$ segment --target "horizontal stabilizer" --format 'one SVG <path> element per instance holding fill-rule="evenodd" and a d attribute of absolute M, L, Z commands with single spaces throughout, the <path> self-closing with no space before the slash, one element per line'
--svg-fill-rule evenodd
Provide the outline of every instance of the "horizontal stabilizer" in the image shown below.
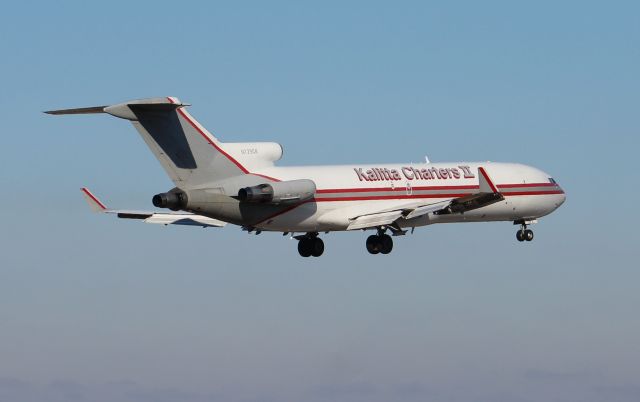
<path fill-rule="evenodd" d="M 103 110 L 108 106 L 106 105 L 102 106 L 88 107 L 81 108 L 65 109 L 45 111 L 44 113 L 54 115 L 63 115 L 84 114 L 88 114 L 107 113 Z"/>
<path fill-rule="evenodd" d="M 118 218 L 127 219 L 141 220 L 146 223 L 162 224 L 167 225 L 181 225 L 205 227 L 224 227 L 226 222 L 200 215 L 193 214 L 186 212 L 177 212 L 169 213 L 149 211 L 140 211 L 118 210 L 108 209 L 88 188 L 82 188 L 81 190 L 84 197 L 91 208 L 95 212 L 111 214 L 116 214 Z"/>
<path fill-rule="evenodd" d="M 159 111 L 170 111 L 185 106 L 189 106 L 189 104 L 185 104 L 181 102 L 176 98 L 172 97 L 163 97 L 159 98 L 152 98 L 133 100 L 118 104 L 78 108 L 65 109 L 46 111 L 44 113 L 55 115 L 97 114 L 102 113 L 106 113 L 111 115 L 117 117 L 133 121 L 138 121 L 141 113 Z"/>

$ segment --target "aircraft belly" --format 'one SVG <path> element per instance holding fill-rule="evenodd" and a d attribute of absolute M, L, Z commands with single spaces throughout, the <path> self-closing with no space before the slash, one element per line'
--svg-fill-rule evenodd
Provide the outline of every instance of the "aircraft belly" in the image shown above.
<path fill-rule="evenodd" d="M 294 208 L 257 226 L 265 230 L 271 230 L 295 232 L 299 232 L 310 231 L 314 232 L 333 231 L 345 231 L 350 223 L 350 218 L 370 211 L 376 211 L 382 208 L 391 207 L 395 203 L 387 201 L 371 201 L 367 202 L 357 201 L 329 201 L 325 202 L 315 202 L 305 203 Z"/>
<path fill-rule="evenodd" d="M 298 205 L 289 207 L 281 213 L 257 224 L 256 227 L 264 230 L 288 232 L 312 232 L 326 230 L 318 225 L 317 220 L 318 216 L 322 214 L 317 203 L 313 202 L 308 202 Z"/>
<path fill-rule="evenodd" d="M 443 223 L 478 222 L 501 221 L 513 221 L 530 218 L 538 218 L 548 214 L 554 210 L 562 203 L 559 196 L 555 195 L 533 195 L 529 196 L 506 196 L 505 200 L 497 203 L 461 214 L 460 213 L 443 215 L 429 215 L 427 224 Z"/>
<path fill-rule="evenodd" d="M 239 215 L 234 209 L 238 207 L 232 203 L 235 214 L 214 214 L 216 218 L 247 226 L 254 226 L 263 230 L 289 232 L 308 232 L 345 231 L 350 223 L 350 218 L 367 213 L 371 210 L 381 210 L 396 205 L 397 201 L 389 201 L 381 200 L 368 202 L 356 201 L 308 202 L 298 205 L 274 208 L 264 208 L 264 206 L 253 206 L 251 215 L 244 211 Z M 525 218 L 535 218 L 543 216 L 553 211 L 558 205 L 557 195 L 536 195 L 534 196 L 509 196 L 503 201 L 462 214 L 458 213 L 441 215 L 435 215 L 431 213 L 410 220 L 399 219 L 398 224 L 402 227 L 416 227 L 440 223 L 495 221 L 512 221 Z M 236 219 L 230 219 L 231 215 L 236 215 Z M 257 221 L 256 217 L 264 218 Z"/>

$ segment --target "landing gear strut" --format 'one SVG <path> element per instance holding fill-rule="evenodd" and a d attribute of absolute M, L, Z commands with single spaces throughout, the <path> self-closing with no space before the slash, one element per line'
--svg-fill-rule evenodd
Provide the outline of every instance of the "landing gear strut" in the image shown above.
<path fill-rule="evenodd" d="M 526 241 L 532 241 L 534 237 L 534 234 L 532 230 L 528 229 L 527 230 L 527 226 L 526 222 L 521 224 L 521 229 L 516 232 L 516 236 L 517 240 L 521 242 Z"/>
<path fill-rule="evenodd" d="M 366 241 L 366 245 L 367 251 L 371 254 L 376 254 L 380 253 L 384 254 L 388 254 L 392 251 L 393 247 L 393 242 L 392 237 L 384 233 L 384 231 L 379 229 L 377 235 L 372 235 L 368 237 Z"/>
<path fill-rule="evenodd" d="M 303 257 L 318 257 L 322 255 L 324 251 L 324 243 L 321 238 L 317 237 L 317 233 L 309 233 L 305 235 L 300 237 L 298 243 L 298 250 L 299 254 Z"/>

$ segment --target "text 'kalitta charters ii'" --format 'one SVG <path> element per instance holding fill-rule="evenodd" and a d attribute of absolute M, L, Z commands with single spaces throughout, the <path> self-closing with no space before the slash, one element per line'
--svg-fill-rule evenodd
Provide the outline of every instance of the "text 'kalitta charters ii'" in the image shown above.
<path fill-rule="evenodd" d="M 354 168 L 355 173 L 360 181 L 389 181 L 412 180 L 435 180 L 469 178 L 475 178 L 475 176 L 471 171 L 469 166 L 461 166 L 450 168 L 440 168 L 436 167 L 422 168 L 417 168 L 410 166 L 405 166 L 398 169 L 380 168 L 372 168 L 365 170 L 362 168 Z"/>

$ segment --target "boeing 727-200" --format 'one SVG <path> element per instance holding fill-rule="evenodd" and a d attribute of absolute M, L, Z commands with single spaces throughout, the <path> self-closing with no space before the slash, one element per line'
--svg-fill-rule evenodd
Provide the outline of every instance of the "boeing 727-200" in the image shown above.
<path fill-rule="evenodd" d="M 228 223 L 238 225 L 249 232 L 258 233 L 266 231 L 290 234 L 298 240 L 298 251 L 302 257 L 319 256 L 324 253 L 324 243 L 318 234 L 336 231 L 371 230 L 377 232 L 366 239 L 366 248 L 370 254 L 389 254 L 393 247 L 392 236 L 404 235 L 409 229 L 436 223 L 510 221 L 520 226 L 516 233 L 517 241 L 532 241 L 533 233 L 527 226 L 558 208 L 565 200 L 565 193 L 552 177 L 539 169 L 521 164 L 486 162 L 427 163 L 286 167 L 273 164 L 282 158 L 283 150 L 278 143 L 264 142 L 242 143 L 223 143 L 195 120 L 186 110 L 187 105 L 174 97 L 135 100 L 114 105 L 49 111 L 54 115 L 104 113 L 131 121 L 175 185 L 174 189 L 152 196 L 153 206 L 169 209 L 173 212 L 110 210 L 85 188 L 81 190 L 95 211 L 117 214 L 121 218 L 139 219 L 151 223 L 220 227 Z"/>

